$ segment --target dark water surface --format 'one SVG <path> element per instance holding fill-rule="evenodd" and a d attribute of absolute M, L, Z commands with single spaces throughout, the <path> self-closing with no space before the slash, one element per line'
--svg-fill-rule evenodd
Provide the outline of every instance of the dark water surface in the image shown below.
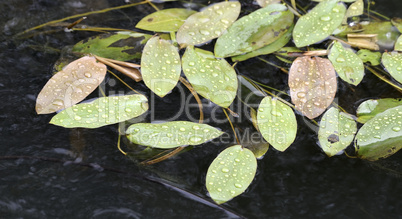
<path fill-rule="evenodd" d="M 117 136 L 117 125 L 95 129 L 66 129 L 47 124 L 53 115 L 35 115 L 35 98 L 51 75 L 53 65 L 61 56 L 60 50 L 96 33 L 80 32 L 67 33 L 62 31 L 51 33 L 38 33 L 25 39 L 14 39 L 14 35 L 28 28 L 53 20 L 76 14 L 125 4 L 123 0 L 115 1 L 102 0 L 92 1 L 67 0 L 63 1 L 35 0 L 0 1 L 0 10 L 0 113 L 0 218 L 239 218 L 315 218 L 319 217 L 340 218 L 402 218 L 401 152 L 386 160 L 374 163 L 348 158 L 344 155 L 328 158 L 317 145 L 316 134 L 305 126 L 302 117 L 298 117 L 300 127 L 296 141 L 286 152 L 280 153 L 272 149 L 259 161 L 257 175 L 250 187 L 244 194 L 221 206 L 214 205 L 209 198 L 204 185 L 206 170 L 217 154 L 230 144 L 208 143 L 161 163 L 145 168 L 124 157 L 116 148 Z M 353 94 L 348 86 L 340 82 L 338 94 L 340 105 L 353 114 L 362 99 L 372 97 L 401 97 L 391 88 L 369 74 Z M 149 5 L 144 5 L 87 17 L 86 25 L 132 29 L 142 16 L 154 11 Z M 276 88 L 286 90 L 286 75 L 256 59 L 237 64 L 238 72 Z M 155 119 L 168 119 L 178 108 L 180 89 L 176 89 L 164 99 L 154 98 Z M 374 9 L 391 17 L 400 15 L 402 6 L 398 0 L 383 0 L 376 3 Z M 223 112 L 206 109 L 206 119 L 215 114 L 218 118 L 224 118 Z M 242 118 L 236 125 L 243 129 L 251 127 L 251 123 Z M 132 86 L 150 96 L 150 92 L 145 89 L 142 83 L 137 84 L 130 82 Z M 124 88 L 108 81 L 107 92 Z M 231 134 L 229 123 L 215 125 Z M 167 3 L 166 7 L 181 6 L 181 3 Z M 249 1 L 241 2 L 250 9 L 254 7 Z M 57 27 L 40 29 L 54 31 Z M 198 117 L 198 111 L 194 108 L 194 117 Z M 180 119 L 189 120 L 184 114 Z"/>

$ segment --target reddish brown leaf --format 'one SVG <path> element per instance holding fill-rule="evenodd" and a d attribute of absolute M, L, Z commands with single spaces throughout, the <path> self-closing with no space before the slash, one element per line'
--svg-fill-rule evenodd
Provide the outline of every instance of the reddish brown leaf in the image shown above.
<path fill-rule="evenodd" d="M 315 118 L 322 114 L 325 110 L 332 102 L 334 99 L 337 88 L 337 82 L 334 68 L 330 61 L 327 59 L 317 57 L 303 56 L 305 57 L 300 57 L 295 60 L 292 65 L 289 72 L 289 83 L 291 98 L 297 110 L 301 112 L 307 117 L 311 119 Z"/>

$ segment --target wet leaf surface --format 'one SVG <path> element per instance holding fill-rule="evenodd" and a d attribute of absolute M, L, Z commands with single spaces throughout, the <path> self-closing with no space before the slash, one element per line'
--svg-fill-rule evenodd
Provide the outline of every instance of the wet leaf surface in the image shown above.
<path fill-rule="evenodd" d="M 402 105 L 402 99 L 386 98 L 382 99 L 370 99 L 363 102 L 359 105 L 357 111 L 356 109 L 357 121 L 361 123 L 365 123 L 379 113 L 380 113 L 390 108 L 391 108 Z"/>
<path fill-rule="evenodd" d="M 96 89 L 103 80 L 106 74 L 107 67 L 102 63 L 98 63 L 94 57 L 85 56 L 70 63 L 61 71 L 57 73 L 51 78 L 49 80 L 38 95 L 36 102 L 36 112 L 39 114 L 45 114 L 52 113 L 71 106 L 81 101 Z"/>
<path fill-rule="evenodd" d="M 262 6 L 260 7 L 265 7 L 271 4 L 279 3 L 282 1 L 278 0 L 257 0 L 258 5 Z"/>
<path fill-rule="evenodd" d="M 364 10 L 364 4 L 363 0 L 358 0 L 351 4 L 347 10 L 346 15 L 345 17 L 349 17 L 358 16 L 362 15 Z"/>
<path fill-rule="evenodd" d="M 135 117 L 139 116 L 148 110 L 147 98 L 143 95 L 136 94 L 136 95 L 117 96 L 109 97 L 101 97 L 89 103 L 84 103 L 72 106 L 62 111 L 53 117 L 49 123 L 67 128 L 83 127 L 84 128 L 96 128 L 100 127 L 125 121 Z"/>
<path fill-rule="evenodd" d="M 402 51 L 402 34 L 397 40 L 395 44 L 394 50 L 397 51 Z"/>
<path fill-rule="evenodd" d="M 188 145 L 198 145 L 215 138 L 223 134 L 224 133 L 215 128 L 206 124 L 202 124 L 184 121 L 175 121 L 169 122 L 156 124 L 144 123 L 139 123 L 131 125 L 126 131 L 127 137 L 133 143 L 156 148 L 161 148 L 165 149 Z"/>
<path fill-rule="evenodd" d="M 397 52 L 387 52 L 389 53 L 384 52 L 382 56 L 382 63 L 386 69 L 394 79 L 400 83 L 402 83 L 402 54 Z"/>
<path fill-rule="evenodd" d="M 392 25 L 393 25 L 397 28 L 400 33 L 402 33 L 402 18 L 392 18 L 391 21 Z"/>
<path fill-rule="evenodd" d="M 189 16 L 197 12 L 186 9 L 178 8 L 167 9 L 158 11 L 148 15 L 143 18 L 137 23 L 136 28 L 152 31 L 159 32 L 176 32 Z"/>
<path fill-rule="evenodd" d="M 213 161 L 208 169 L 206 177 L 206 187 L 211 197 L 216 203 L 221 204 L 226 202 L 239 195 L 244 192 L 254 179 L 257 167 L 257 161 L 252 152 L 246 148 L 244 148 L 240 145 L 236 145 L 228 148 L 221 152 Z"/>
<path fill-rule="evenodd" d="M 379 65 L 381 62 L 381 57 L 383 55 L 379 52 L 374 52 L 366 49 L 362 49 L 358 51 L 357 54 L 362 61 L 365 62 L 371 62 L 369 63 L 373 66 Z"/>
<path fill-rule="evenodd" d="M 334 99 L 337 88 L 337 83 L 335 71 L 330 61 L 328 59 L 306 56 L 297 58 L 293 63 L 289 71 L 289 81 L 290 93 L 292 101 L 295 105 L 296 109 L 301 112 L 308 118 L 312 119 L 321 115 Z"/>
<path fill-rule="evenodd" d="M 141 60 L 141 72 L 145 85 L 160 97 L 164 97 L 168 93 L 175 87 L 180 77 L 181 70 L 180 57 L 177 48 L 170 42 L 159 37 L 152 37 L 147 43 L 144 48 Z"/>

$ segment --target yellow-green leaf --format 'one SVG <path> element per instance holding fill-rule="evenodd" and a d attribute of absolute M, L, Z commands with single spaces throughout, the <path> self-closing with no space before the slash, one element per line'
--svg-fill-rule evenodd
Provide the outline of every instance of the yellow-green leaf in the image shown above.
<path fill-rule="evenodd" d="M 370 62 L 371 65 L 375 66 L 380 64 L 381 62 L 381 53 L 379 52 L 375 52 L 365 49 L 360 49 L 357 53 L 357 54 L 362 61 L 365 62 Z"/>
<path fill-rule="evenodd" d="M 400 83 L 402 83 L 402 53 L 394 52 L 384 52 L 382 56 L 382 63 L 391 76 Z"/>
<path fill-rule="evenodd" d="M 399 36 L 395 44 L 394 49 L 396 51 L 402 51 L 402 35 L 400 36 Z"/>
<path fill-rule="evenodd" d="M 402 99 L 386 98 L 382 99 L 370 99 L 363 102 L 359 105 L 357 111 L 356 109 L 357 121 L 360 123 L 365 123 L 379 113 L 391 108 L 402 105 Z"/>
<path fill-rule="evenodd" d="M 358 16 L 362 15 L 364 10 L 364 4 L 363 0 L 358 0 L 351 4 L 347 10 L 345 17 L 349 17 Z"/>
<path fill-rule="evenodd" d="M 148 15 L 140 20 L 137 24 L 136 28 L 152 31 L 159 32 L 176 32 L 189 16 L 197 12 L 187 9 L 177 8 L 172 8 L 170 9 L 166 9 L 158 11 Z"/>
<path fill-rule="evenodd" d="M 265 7 L 271 4 L 279 3 L 282 1 L 280 0 L 257 0 L 258 5 L 262 6 L 260 7 Z"/>

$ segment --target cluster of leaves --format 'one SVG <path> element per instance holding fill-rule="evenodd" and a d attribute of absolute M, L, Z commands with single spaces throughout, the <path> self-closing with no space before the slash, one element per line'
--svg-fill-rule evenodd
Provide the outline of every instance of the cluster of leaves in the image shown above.
<path fill-rule="evenodd" d="M 364 77 L 365 67 L 363 62 L 369 62 L 373 65 L 383 64 L 390 76 L 402 84 L 402 37 L 396 41 L 393 52 L 385 52 L 380 56 L 372 51 L 378 46 L 369 31 L 358 36 L 349 33 L 354 32 L 347 23 L 348 18 L 359 16 L 364 12 L 363 0 L 323 0 L 302 16 L 295 20 L 296 9 L 276 1 L 257 1 L 263 7 L 240 18 L 241 4 L 236 1 L 227 1 L 209 5 L 199 12 L 181 8 L 160 10 L 145 17 L 135 26 L 140 29 L 157 32 L 155 36 L 132 32 L 119 32 L 107 36 L 103 35 L 75 44 L 73 51 L 96 56 L 85 56 L 72 62 L 50 79 L 38 96 L 36 109 L 39 114 L 51 113 L 64 109 L 52 118 L 51 123 L 68 128 L 77 127 L 94 128 L 122 122 L 141 115 L 148 110 L 147 98 L 141 94 L 107 97 L 101 97 L 90 103 L 79 103 L 99 86 L 106 74 L 107 65 L 120 71 L 138 81 L 142 79 L 147 87 L 162 98 L 170 92 L 181 79 L 182 72 L 195 92 L 223 108 L 228 108 L 236 97 L 239 83 L 235 69 L 224 59 L 230 57 L 233 62 L 243 61 L 256 56 L 276 53 L 280 59 L 288 62 L 293 51 L 299 54 L 290 67 L 288 82 L 292 104 L 274 95 L 265 95 L 256 111 L 250 108 L 255 126 L 267 142 L 278 151 L 284 151 L 294 142 L 297 131 L 296 110 L 311 120 L 322 115 L 319 125 L 318 138 L 323 151 L 329 156 L 340 153 L 354 141 L 357 156 L 364 159 L 375 160 L 392 155 L 401 148 L 402 132 L 402 105 L 400 100 L 390 99 L 367 100 L 360 105 L 355 117 L 332 106 L 338 86 L 337 76 L 347 83 L 357 87 Z M 212 199 L 221 204 L 244 192 L 252 181 L 257 170 L 257 159 L 268 150 L 266 143 L 262 151 L 240 145 L 231 146 L 222 151 L 211 164 L 207 172 L 206 185 Z M 131 125 L 126 131 L 127 138 L 133 143 L 154 148 L 168 149 L 189 145 L 199 145 L 223 134 L 218 129 L 205 124 L 181 121 L 166 122 L 159 124 L 139 123 Z M 319 43 L 330 38 L 327 50 L 302 52 L 302 48 Z M 213 52 L 196 47 L 210 42 L 216 38 Z M 141 57 L 141 74 L 136 65 L 125 61 Z M 143 47 L 142 54 L 130 53 L 134 47 Z M 400 20 L 395 18 L 392 23 L 401 31 Z M 129 45 L 118 45 L 117 41 L 122 42 L 131 40 Z M 358 131 L 356 120 L 364 124 Z M 350 47 L 364 48 L 355 53 Z M 292 40 L 296 47 L 285 47 Z M 180 58 L 179 49 L 185 49 L 184 54 Z M 347 43 L 342 36 L 348 36 Z"/>

